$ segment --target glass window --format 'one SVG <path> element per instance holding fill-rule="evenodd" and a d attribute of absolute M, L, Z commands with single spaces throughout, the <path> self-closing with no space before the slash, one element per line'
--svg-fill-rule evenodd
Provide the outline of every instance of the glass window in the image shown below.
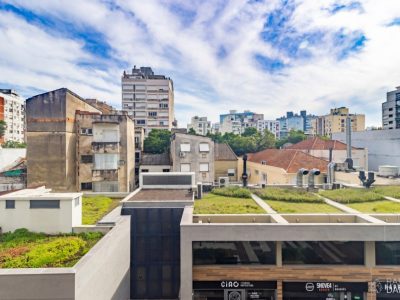
<path fill-rule="evenodd" d="M 400 265 L 400 242 L 376 242 L 376 264 L 379 265 Z"/>
<path fill-rule="evenodd" d="M 5 208 L 8 209 L 15 209 L 15 200 L 6 200 L 5 203 Z"/>
<path fill-rule="evenodd" d="M 272 265 L 276 264 L 276 250 L 275 242 L 259 241 L 227 242 L 229 241 L 209 241 L 205 242 L 193 242 L 193 265 L 211 265 L 218 264 L 222 265 L 229 264 L 263 264 Z"/>
<path fill-rule="evenodd" d="M 181 171 L 182 172 L 190 172 L 190 164 L 189 164 L 184 163 L 183 165 L 182 163 L 180 167 Z"/>
<path fill-rule="evenodd" d="M 30 200 L 30 208 L 33 209 L 59 209 L 60 207 L 60 200 Z"/>
<path fill-rule="evenodd" d="M 81 185 L 81 190 L 92 190 L 92 182 L 82 182 Z"/>
<path fill-rule="evenodd" d="M 235 169 L 228 169 L 228 176 L 235 176 Z"/>
<path fill-rule="evenodd" d="M 199 167 L 199 171 L 202 172 L 208 172 L 209 170 L 209 164 L 207 163 L 200 163 Z"/>
<path fill-rule="evenodd" d="M 321 264 L 338 265 L 364 265 L 364 242 L 348 242 L 326 241 L 293 241 L 291 242 L 282 242 L 282 248 L 283 264 L 291 265 L 302 264 L 313 264 L 317 265 Z"/>
<path fill-rule="evenodd" d="M 188 143 L 184 143 L 180 145 L 180 151 L 183 152 L 190 152 L 190 144 Z"/>
<path fill-rule="evenodd" d="M 93 156 L 91 155 L 81 155 L 81 163 L 93 163 Z"/>
<path fill-rule="evenodd" d="M 199 146 L 199 151 L 202 152 L 208 152 L 210 151 L 209 146 L 209 144 L 207 143 L 200 143 Z"/>

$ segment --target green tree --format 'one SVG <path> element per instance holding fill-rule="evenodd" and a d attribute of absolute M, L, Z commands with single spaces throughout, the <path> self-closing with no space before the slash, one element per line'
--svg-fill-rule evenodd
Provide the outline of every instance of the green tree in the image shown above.
<path fill-rule="evenodd" d="M 188 134 L 195 135 L 196 135 L 196 131 L 192 128 L 191 127 L 188 131 Z"/>
<path fill-rule="evenodd" d="M 247 127 L 242 134 L 242 136 L 246 137 L 251 136 L 253 136 L 257 134 L 258 132 L 256 128 L 254 127 Z"/>
<path fill-rule="evenodd" d="M 3 149 L 4 148 L 26 148 L 26 143 L 14 141 L 8 141 L 2 144 Z"/>
<path fill-rule="evenodd" d="M 289 132 L 288 141 L 288 142 L 294 144 L 304 140 L 308 138 L 307 137 L 303 131 L 299 130 L 292 130 Z"/>
<path fill-rule="evenodd" d="M 4 120 L 0 120 L 0 137 L 3 137 L 5 133 L 7 126 L 6 122 Z"/>
<path fill-rule="evenodd" d="M 144 152 L 147 153 L 158 154 L 163 153 L 169 150 L 170 144 L 171 132 L 167 130 L 161 129 L 152 129 L 149 134 L 148 137 L 145 138 L 144 143 Z"/>
<path fill-rule="evenodd" d="M 257 136 L 256 145 L 257 143 L 257 151 L 261 151 L 265 149 L 270 149 L 275 147 L 276 141 L 275 135 L 267 129 L 265 129 L 262 135 Z"/>

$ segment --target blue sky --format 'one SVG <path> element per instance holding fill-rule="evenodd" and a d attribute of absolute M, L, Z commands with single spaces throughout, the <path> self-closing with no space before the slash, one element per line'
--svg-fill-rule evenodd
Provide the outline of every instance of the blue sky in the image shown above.
<path fill-rule="evenodd" d="M 120 81 L 122 72 L 135 66 L 151 66 L 156 73 L 164 74 L 174 79 L 176 114 L 180 126 L 185 126 L 192 115 L 207 115 L 214 121 L 218 121 L 218 115 L 232 109 L 242 110 L 248 109 L 263 113 L 267 119 L 274 119 L 290 111 L 306 110 L 315 114 L 325 114 L 333 106 L 349 106 L 352 112 L 367 114 L 367 125 L 380 125 L 380 108 L 387 92 L 400 84 L 400 6 L 397 0 L 373 0 L 357 1 L 335 0 L 277 0 L 259 1 L 251 0 L 213 1 L 191 0 L 92 0 L 78 1 L 56 0 L 0 0 L 0 87 L 13 87 L 26 97 L 62 87 L 67 87 L 83 97 L 100 98 L 119 108 L 121 100 Z"/>

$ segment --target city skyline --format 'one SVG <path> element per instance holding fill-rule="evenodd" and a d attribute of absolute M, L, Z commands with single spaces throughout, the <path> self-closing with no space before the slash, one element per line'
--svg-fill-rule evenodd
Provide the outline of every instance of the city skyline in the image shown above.
<path fill-rule="evenodd" d="M 0 85 L 4 88 L 14 88 L 26 98 L 45 91 L 66 87 L 85 97 L 95 97 L 121 108 L 121 74 L 135 65 L 152 67 L 155 72 L 172 77 L 175 89 L 176 116 L 180 127 L 184 127 L 194 115 L 207 115 L 212 122 L 217 121 L 219 114 L 234 109 L 241 111 L 247 109 L 264 114 L 265 119 L 274 119 L 289 111 L 306 110 L 319 115 L 327 114 L 332 107 L 347 106 L 353 112 L 367 114 L 366 125 L 381 126 L 381 103 L 385 101 L 386 93 L 399 85 L 400 71 L 397 67 L 400 57 L 396 54 L 400 32 L 400 8 L 396 1 L 327 1 L 323 4 L 307 1 L 240 1 L 205 3 L 196 0 L 189 5 L 183 1 L 148 1 L 141 3 L 134 1 L 87 1 L 72 6 L 65 1 L 6 1 L 0 4 L 0 35 L 5 42 L 0 47 L 0 54 L 7 59 L 0 60 Z"/>

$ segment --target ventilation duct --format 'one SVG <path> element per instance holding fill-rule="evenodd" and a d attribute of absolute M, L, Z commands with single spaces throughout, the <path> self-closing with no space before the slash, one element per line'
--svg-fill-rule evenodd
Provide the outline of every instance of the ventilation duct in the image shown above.
<path fill-rule="evenodd" d="M 297 175 L 297 182 L 296 184 L 298 187 L 302 187 L 303 185 L 303 176 L 308 174 L 310 172 L 307 169 L 303 168 L 302 168 L 298 170 Z"/>
<path fill-rule="evenodd" d="M 310 188 L 314 188 L 315 186 L 315 176 L 319 176 L 321 172 L 320 171 L 319 169 L 315 169 L 315 168 L 311 170 L 310 171 L 308 178 L 308 187 Z"/>

